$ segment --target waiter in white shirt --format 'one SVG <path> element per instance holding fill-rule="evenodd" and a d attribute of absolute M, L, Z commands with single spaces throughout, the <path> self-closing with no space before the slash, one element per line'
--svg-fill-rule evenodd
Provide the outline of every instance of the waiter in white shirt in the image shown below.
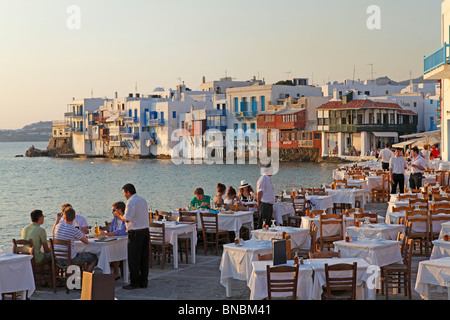
<path fill-rule="evenodd" d="M 258 229 L 262 228 L 263 221 L 266 221 L 267 225 L 272 218 L 273 210 L 273 205 L 275 202 L 275 198 L 274 189 L 271 181 L 271 177 L 273 174 L 273 170 L 270 164 L 264 167 L 262 176 L 258 179 L 257 186 L 257 206 L 259 209 L 260 217 L 259 215 Z"/>
<path fill-rule="evenodd" d="M 133 184 L 127 184 L 122 187 L 124 197 L 128 200 L 126 205 L 125 214 L 122 216 L 116 216 L 121 220 L 125 222 L 128 234 L 128 261 L 130 273 L 130 284 L 123 286 L 124 289 L 131 290 L 141 288 L 147 288 L 148 283 L 149 255 L 149 243 L 150 239 L 149 234 L 149 219 L 148 206 L 146 200 L 136 194 L 136 190 Z"/>
<path fill-rule="evenodd" d="M 404 182 L 405 180 L 404 173 L 407 168 L 407 163 L 405 158 L 401 154 L 401 149 L 396 147 L 395 152 L 395 156 L 390 159 L 389 164 L 389 172 L 391 180 L 391 194 L 397 193 L 397 184 L 399 188 L 399 193 L 404 193 Z"/>
<path fill-rule="evenodd" d="M 389 163 L 390 159 L 394 156 L 394 153 L 388 148 L 390 148 L 390 144 L 388 143 L 386 143 L 384 149 L 380 151 L 379 158 L 380 160 L 381 158 L 382 165 L 382 169 L 385 170 L 389 170 Z"/>
<path fill-rule="evenodd" d="M 410 189 L 418 189 L 422 187 L 422 183 L 423 171 L 424 173 L 426 167 L 424 158 L 420 156 L 419 150 L 416 146 L 411 149 L 411 167 L 410 182 L 409 180 L 410 185 Z"/>

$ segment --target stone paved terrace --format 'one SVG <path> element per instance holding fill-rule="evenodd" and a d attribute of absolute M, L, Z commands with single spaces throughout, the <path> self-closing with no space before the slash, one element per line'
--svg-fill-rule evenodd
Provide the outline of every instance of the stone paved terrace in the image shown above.
<path fill-rule="evenodd" d="M 179 263 L 179 269 L 174 269 L 172 263 L 166 263 L 164 270 L 155 262 L 149 273 L 149 285 L 147 289 L 138 289 L 130 291 L 122 289 L 123 284 L 121 280 L 116 280 L 116 298 L 119 300 L 225 300 L 249 300 L 250 292 L 244 281 L 232 280 L 232 298 L 226 298 L 225 289 L 219 282 L 220 276 L 220 272 L 219 267 L 221 259 L 221 252 L 216 256 L 211 253 L 205 255 L 201 246 L 197 249 L 196 264 L 187 264 L 183 262 Z M 44 288 L 38 287 L 34 294 L 32 295 L 31 300 L 71 300 L 80 298 L 80 290 L 73 290 L 67 295 L 64 288 L 58 288 L 56 295 L 50 288 Z M 428 257 L 415 254 L 413 258 L 412 267 L 412 300 L 422 300 L 419 294 L 414 291 L 414 288 L 418 265 L 420 261 L 429 259 Z M 376 212 L 382 216 L 386 214 L 387 204 L 383 203 L 368 203 L 365 210 L 369 211 Z M 447 300 L 447 291 L 437 287 L 432 287 L 431 293 L 433 300 Z M 403 293 L 395 295 L 390 294 L 390 300 L 408 300 Z M 385 296 L 377 295 L 376 300 L 385 300 Z"/>

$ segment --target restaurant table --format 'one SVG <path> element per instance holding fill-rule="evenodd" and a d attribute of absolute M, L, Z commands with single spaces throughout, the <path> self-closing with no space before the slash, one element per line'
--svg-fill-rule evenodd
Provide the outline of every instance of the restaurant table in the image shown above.
<path fill-rule="evenodd" d="M 22 292 L 22 300 L 25 300 L 33 294 L 35 290 L 35 281 L 31 263 L 32 255 L 26 255 L 9 253 L 0 256 L 0 295 L 5 293 Z"/>
<path fill-rule="evenodd" d="M 399 232 L 404 233 L 404 225 L 399 225 L 380 223 L 376 224 L 372 223 L 367 225 L 364 224 L 359 227 L 353 226 L 346 227 L 346 231 L 350 237 L 354 238 L 371 239 L 375 239 L 396 240 Z"/>
<path fill-rule="evenodd" d="M 297 228 L 293 227 L 281 226 L 277 226 L 275 227 L 270 227 L 269 230 L 260 229 L 251 231 L 251 239 L 260 240 L 270 240 L 274 238 L 281 239 L 283 232 L 291 236 L 291 248 L 310 249 L 310 244 L 309 229 Z"/>
<path fill-rule="evenodd" d="M 372 240 L 361 240 L 346 242 L 342 240 L 334 242 L 334 252 L 340 251 L 343 258 L 358 257 L 365 259 L 369 264 L 381 267 L 394 263 L 398 263 L 402 262 L 402 258 L 400 248 L 401 242 L 397 241 L 378 239 Z"/>
<path fill-rule="evenodd" d="M 304 197 L 306 198 L 305 199 L 310 201 L 311 206 L 311 210 L 325 210 L 330 211 L 333 207 L 333 197 L 330 195 L 323 196 L 315 195 L 308 195 Z"/>
<path fill-rule="evenodd" d="M 422 299 L 429 300 L 431 299 L 430 290 L 431 285 L 440 286 L 447 288 L 447 296 L 450 301 L 450 257 L 443 258 L 423 261 L 419 262 L 418 269 L 415 286 L 415 291 L 419 293 Z"/>
<path fill-rule="evenodd" d="M 96 255 L 98 259 L 97 266 L 98 268 L 102 269 L 104 274 L 110 274 L 112 271 L 110 267 L 111 262 L 119 261 L 123 261 L 124 283 L 128 283 L 128 236 L 123 236 L 121 237 L 110 237 L 104 239 L 116 239 L 109 241 L 99 241 L 94 238 L 88 238 L 89 242 L 88 244 L 85 244 L 80 241 L 74 241 L 73 243 L 74 249 L 77 253 L 86 252 L 92 253 Z"/>
<path fill-rule="evenodd" d="M 169 222 L 164 222 L 165 226 L 165 241 L 169 243 L 173 246 L 173 251 L 174 269 L 178 269 L 178 237 L 181 235 L 189 235 L 190 239 L 191 249 L 191 260 L 193 264 L 195 264 L 196 254 L 195 256 L 197 241 L 197 229 L 194 223 L 180 223 L 173 221 L 167 221 Z M 156 221 L 155 223 L 164 223 L 161 221 Z"/>
<path fill-rule="evenodd" d="M 367 193 L 369 191 L 368 186 L 368 180 L 364 179 L 355 179 L 349 178 L 351 179 L 347 179 L 347 185 L 349 188 L 356 187 L 361 187 L 360 189 L 364 190 Z"/>
<path fill-rule="evenodd" d="M 294 216 L 295 214 L 295 210 L 293 204 L 289 202 L 275 202 L 273 206 L 273 210 L 272 219 L 276 220 L 276 224 L 279 225 L 283 225 L 283 216 L 287 215 L 290 216 Z"/>
<path fill-rule="evenodd" d="M 223 245 L 223 252 L 220 267 L 221 274 L 220 277 L 220 282 L 225 288 L 227 297 L 231 297 L 231 279 L 244 280 L 248 283 L 253 267 L 252 262 L 257 260 L 257 255 L 260 254 L 262 255 L 272 253 L 272 242 L 267 240 L 250 240 L 242 242 L 242 246 L 238 246 L 233 243 Z"/>
<path fill-rule="evenodd" d="M 320 238 L 320 219 L 318 215 L 317 215 L 313 218 L 312 218 L 308 216 L 302 216 L 301 218 L 301 222 L 300 227 L 304 229 L 308 229 L 309 230 L 311 222 L 315 222 L 314 223 L 317 227 L 317 232 L 316 239 Z M 326 225 L 323 230 L 323 231 L 324 236 L 330 236 L 338 234 L 340 231 L 340 226 L 338 225 Z M 354 224 L 354 219 L 352 214 L 348 217 L 344 216 L 344 233 L 345 235 L 345 230 L 347 226 L 355 225 Z"/>
<path fill-rule="evenodd" d="M 450 241 L 445 241 L 441 239 L 436 240 L 432 241 L 433 247 L 430 257 L 430 260 L 443 258 L 448 257 L 450 257 Z"/>
<path fill-rule="evenodd" d="M 327 189 L 325 190 L 332 199 L 333 204 L 336 203 L 344 203 L 351 204 L 352 208 L 355 208 L 356 200 L 359 200 L 362 208 L 365 206 L 366 200 L 366 192 L 364 189 L 348 188 L 343 189 Z"/>
<path fill-rule="evenodd" d="M 312 300 L 320 300 L 323 292 L 323 286 L 326 285 L 325 270 L 325 264 L 331 265 L 340 264 L 352 264 L 357 261 L 357 276 L 356 285 L 357 283 L 356 296 L 357 300 L 374 300 L 376 296 L 375 293 L 376 285 L 378 281 L 378 270 L 371 268 L 368 262 L 361 258 L 355 257 L 349 258 L 339 258 L 317 259 L 309 259 L 305 261 L 305 264 L 311 266 L 314 272 L 313 287 L 313 291 L 311 295 Z M 351 276 L 351 271 L 341 271 L 341 277 L 347 277 Z M 337 274 L 333 272 L 333 277 Z"/>
<path fill-rule="evenodd" d="M 445 222 L 441 224 L 441 229 L 439 237 L 440 240 L 443 239 L 444 234 L 446 234 L 450 236 L 450 222 Z"/>
<path fill-rule="evenodd" d="M 267 265 L 273 268 L 273 261 L 272 260 L 264 261 L 252 261 L 252 270 L 248 284 L 250 291 L 250 300 L 262 300 L 268 296 L 267 279 Z M 297 289 L 297 300 L 311 300 L 313 291 L 313 270 L 311 266 L 307 264 L 299 265 Z M 272 297 L 286 297 L 286 293 L 282 294 L 278 293 L 272 293 Z M 282 265 L 294 266 L 294 260 L 288 260 L 286 264 Z M 270 277 L 274 279 L 278 277 L 282 279 L 285 275 L 278 276 L 275 274 Z"/>

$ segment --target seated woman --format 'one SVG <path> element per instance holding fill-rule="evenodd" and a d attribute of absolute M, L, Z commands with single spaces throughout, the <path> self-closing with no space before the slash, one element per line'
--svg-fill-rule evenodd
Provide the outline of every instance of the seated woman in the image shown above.
<path fill-rule="evenodd" d="M 225 208 L 228 210 L 235 209 L 233 208 L 234 204 L 235 199 L 236 200 L 238 204 L 238 211 L 248 211 L 248 208 L 244 206 L 237 196 L 236 190 L 231 186 L 230 186 L 228 190 L 226 199 L 224 200 Z"/>
<path fill-rule="evenodd" d="M 117 217 L 119 215 L 123 216 L 126 207 L 125 203 L 120 201 L 113 204 L 112 207 L 113 218 L 111 222 L 110 230 L 106 234 L 106 236 L 123 236 L 127 235 L 126 225 L 122 220 Z M 114 271 L 115 280 L 120 279 L 119 267 L 119 263 L 120 262 L 116 261 L 111 263 L 113 267 Z"/>
<path fill-rule="evenodd" d="M 239 192 L 238 196 L 241 201 L 246 202 L 250 202 L 256 199 L 255 193 L 254 192 L 251 186 L 246 180 L 242 180 L 241 182 L 241 186 L 239 188 Z"/>
<path fill-rule="evenodd" d="M 218 193 L 214 196 L 213 201 L 216 206 L 220 206 L 224 204 L 223 196 L 224 196 L 226 191 L 226 187 L 224 184 L 220 183 L 217 184 L 217 189 Z"/>
<path fill-rule="evenodd" d="M 211 199 L 210 196 L 204 194 L 204 190 L 201 188 L 197 188 L 194 192 L 195 197 L 192 199 L 188 207 L 187 206 L 188 211 L 191 208 L 210 208 L 210 203 Z"/>

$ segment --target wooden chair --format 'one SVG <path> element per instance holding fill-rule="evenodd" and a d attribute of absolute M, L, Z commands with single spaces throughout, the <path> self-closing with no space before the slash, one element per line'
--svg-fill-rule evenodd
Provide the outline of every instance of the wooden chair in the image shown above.
<path fill-rule="evenodd" d="M 166 242 L 165 235 L 165 223 L 150 223 L 149 234 L 150 239 L 149 244 L 149 256 L 150 260 L 149 263 L 151 269 L 153 265 L 153 257 L 157 258 L 159 265 L 162 259 L 161 269 L 164 269 L 166 257 L 170 263 L 170 254 L 178 254 L 173 252 L 173 247 L 170 243 Z"/>
<path fill-rule="evenodd" d="M 28 240 L 24 240 L 22 239 L 20 240 L 12 239 L 13 245 L 13 253 L 16 254 L 30 255 L 33 256 L 34 251 L 32 239 Z M 18 293 L 16 292 L 11 292 L 9 293 L 4 293 L 2 294 L 2 298 L 3 300 L 6 295 L 10 295 L 12 296 L 12 300 L 17 300 Z M 31 258 L 31 263 L 33 271 L 33 273 L 35 268 L 34 265 L 34 258 Z M 28 300 L 28 289 L 26 293 Z"/>
<path fill-rule="evenodd" d="M 383 174 L 382 177 L 382 183 L 381 187 L 371 189 L 370 194 L 372 201 L 376 201 L 387 202 L 389 199 L 390 195 L 389 174 Z"/>
<path fill-rule="evenodd" d="M 343 215 L 329 214 L 323 214 L 319 216 L 320 221 L 320 225 L 319 229 L 320 235 L 318 241 L 319 246 L 321 252 L 326 248 L 329 250 L 334 247 L 333 241 L 334 242 L 339 240 L 343 240 L 344 236 L 343 235 Z M 338 234 L 326 235 L 324 231 L 328 227 L 332 227 L 334 226 L 338 226 Z"/>
<path fill-rule="evenodd" d="M 13 245 L 13 253 L 18 254 L 29 254 L 33 255 L 31 262 L 35 280 L 37 283 L 38 274 L 43 281 L 48 280 L 52 287 L 52 274 L 51 276 L 52 266 L 51 261 L 47 262 L 37 263 L 34 257 L 34 247 L 32 238 L 28 240 L 20 239 L 21 240 L 12 239 Z M 31 253 L 29 252 L 31 247 Z"/>
<path fill-rule="evenodd" d="M 155 210 L 155 216 L 157 221 L 162 221 L 164 218 L 165 216 L 166 220 L 167 221 L 176 221 L 177 219 L 178 218 L 174 216 L 173 217 L 171 212 L 167 212 L 163 211 Z"/>
<path fill-rule="evenodd" d="M 421 193 L 421 190 L 419 189 L 410 189 L 411 193 L 416 194 Z"/>
<path fill-rule="evenodd" d="M 218 255 L 218 250 L 219 242 L 229 243 L 228 231 L 224 230 L 219 230 L 218 221 L 218 215 L 214 213 L 210 213 L 200 212 L 200 216 L 202 227 L 205 255 L 208 251 L 208 245 L 210 244 L 215 247 L 215 254 Z"/>
<path fill-rule="evenodd" d="M 416 206 L 422 207 L 421 208 L 422 211 L 424 206 L 427 211 L 428 209 L 428 200 L 426 199 L 409 199 L 408 201 L 410 209 L 415 209 Z"/>
<path fill-rule="evenodd" d="M 324 210 L 318 209 L 314 210 L 306 210 L 306 215 L 309 216 L 312 214 L 312 215 L 316 216 L 320 215 L 324 213 Z"/>
<path fill-rule="evenodd" d="M 448 202 L 443 202 L 439 201 L 441 202 L 435 202 L 434 204 L 430 203 L 430 207 L 429 210 L 448 209 L 450 209 L 450 203 Z"/>
<path fill-rule="evenodd" d="M 271 300 L 276 297 L 273 297 L 273 293 L 291 293 L 291 300 L 297 300 L 297 294 L 298 275 L 299 265 L 291 266 L 280 266 L 270 267 L 269 264 L 266 268 L 267 276 L 267 283 L 268 295 L 267 299 Z"/>
<path fill-rule="evenodd" d="M 435 223 L 440 224 L 450 221 L 450 208 L 449 210 L 441 209 L 437 209 L 435 210 L 431 210 L 429 216 L 429 222 L 430 238 L 430 242 L 439 238 L 441 228 L 437 229 L 438 228 L 433 228 L 433 222 L 437 222 Z"/>
<path fill-rule="evenodd" d="M 390 299 L 389 298 L 389 285 L 391 284 L 396 286 L 400 291 L 402 282 L 404 287 L 405 295 L 411 300 L 412 293 L 411 286 L 411 265 L 413 249 L 413 239 L 406 239 L 405 244 L 403 260 L 403 263 L 393 264 L 381 267 L 381 272 L 382 294 L 386 295 L 386 300 Z"/>
<path fill-rule="evenodd" d="M 50 248 L 52 256 L 52 278 L 53 290 L 56 294 L 57 279 L 63 281 L 66 289 L 67 295 L 70 291 L 67 285 L 67 278 L 72 275 L 67 273 L 69 266 L 76 265 L 80 267 L 80 277 L 87 268 L 87 262 L 75 263 L 71 261 L 71 240 L 63 240 L 50 238 Z"/>
<path fill-rule="evenodd" d="M 178 220 L 181 223 L 190 223 L 194 224 L 197 229 L 198 223 L 198 217 L 196 212 L 183 211 L 179 211 L 179 215 Z M 188 263 L 189 248 L 190 240 L 190 235 L 180 234 L 178 237 L 179 242 L 180 246 L 179 245 L 180 251 L 180 261 L 183 261 L 182 256 L 183 250 L 186 254 L 186 263 Z M 201 233 L 197 233 L 197 244 L 201 240 L 201 236 L 200 238 Z"/>
<path fill-rule="evenodd" d="M 410 229 L 408 237 L 413 240 L 413 246 L 419 244 L 420 254 L 422 254 L 423 247 L 425 247 L 425 252 L 426 256 L 429 256 L 429 246 L 430 242 L 429 235 L 429 217 L 428 210 L 410 210 L 405 211 L 405 224 L 410 223 L 411 229 Z M 425 231 L 419 231 L 413 228 L 421 225 L 421 226 L 425 225 Z"/>
<path fill-rule="evenodd" d="M 327 300 L 356 300 L 356 289 L 357 267 L 357 263 L 355 262 L 352 264 L 339 264 L 331 265 L 325 264 L 325 268 L 326 288 L 325 296 Z M 343 277 L 341 276 L 333 277 L 334 272 L 341 274 L 344 271 L 351 272 L 352 276 Z"/>
<path fill-rule="evenodd" d="M 405 211 L 410 210 L 410 207 L 402 206 L 398 206 L 400 207 L 393 207 L 392 210 L 393 213 L 400 212 L 407 212 Z M 399 218 L 397 225 L 398 224 L 404 224 L 405 222 L 405 215 L 403 218 Z"/>
<path fill-rule="evenodd" d="M 295 215 L 293 216 L 288 216 L 287 225 L 290 226 L 296 227 L 300 227 L 301 223 L 301 216 L 305 216 L 306 206 L 306 200 L 304 195 L 301 195 L 297 196 L 293 196 L 292 198 Z"/>
<path fill-rule="evenodd" d="M 343 213 L 347 210 L 351 209 L 352 205 L 351 203 L 333 203 L 333 207 L 332 210 L 333 214 Z"/>
<path fill-rule="evenodd" d="M 318 259 L 335 258 L 341 258 L 340 251 L 336 252 L 332 251 L 323 251 L 321 252 L 313 252 L 315 253 L 310 252 L 309 254 L 309 258 L 312 259 Z"/>
<path fill-rule="evenodd" d="M 374 223 L 377 224 L 378 222 L 378 215 L 375 211 L 375 213 L 371 213 L 365 212 L 367 213 L 354 213 L 354 219 L 355 225 L 357 221 L 362 222 L 363 222 L 368 218 L 370 223 Z"/>

